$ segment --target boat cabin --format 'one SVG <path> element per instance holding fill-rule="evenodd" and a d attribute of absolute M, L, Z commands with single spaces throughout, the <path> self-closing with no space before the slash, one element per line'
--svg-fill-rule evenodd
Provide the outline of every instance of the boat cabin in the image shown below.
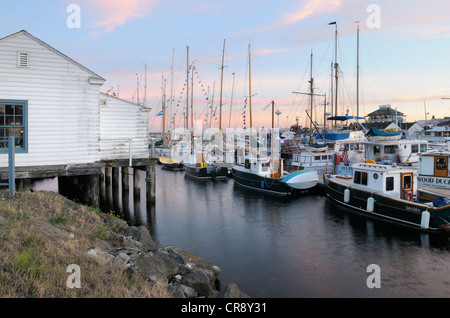
<path fill-rule="evenodd" d="M 450 130 L 448 126 L 435 126 L 434 128 L 422 130 L 420 133 L 420 138 L 431 142 L 446 142 L 450 141 Z"/>
<path fill-rule="evenodd" d="M 423 187 L 436 188 L 450 188 L 450 169 L 449 165 L 450 157 L 450 150 L 441 150 L 429 152 L 420 156 L 419 169 L 419 182 Z"/>
<path fill-rule="evenodd" d="M 410 163 L 414 164 L 419 162 L 419 156 L 427 152 L 428 150 L 428 142 L 424 140 L 405 140 L 401 140 L 388 142 L 365 142 L 366 148 L 365 154 L 366 156 L 366 160 L 372 160 L 379 162 L 390 164 L 391 163 Z"/>
<path fill-rule="evenodd" d="M 261 176 L 272 177 L 276 177 L 274 178 L 280 177 L 280 173 L 283 169 L 283 160 L 275 159 L 270 156 L 258 156 L 257 157 L 253 156 L 248 156 L 245 160 L 244 168 L 248 169 L 253 173 Z"/>
<path fill-rule="evenodd" d="M 417 178 L 417 168 L 392 165 L 386 165 L 367 163 L 359 163 L 353 165 L 353 187 L 363 191 L 374 192 L 378 192 L 396 199 L 404 199 L 414 201 L 417 199 L 417 187 L 418 183 Z"/>

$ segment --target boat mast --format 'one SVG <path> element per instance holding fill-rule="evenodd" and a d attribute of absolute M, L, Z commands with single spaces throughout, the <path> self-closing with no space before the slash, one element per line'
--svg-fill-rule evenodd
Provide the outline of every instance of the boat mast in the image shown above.
<path fill-rule="evenodd" d="M 187 59 L 186 78 L 186 98 L 185 121 L 185 125 L 186 129 L 189 129 L 188 117 L 189 107 L 189 46 L 187 46 Z"/>
<path fill-rule="evenodd" d="M 335 103 L 334 108 L 335 106 L 335 111 L 334 116 L 337 116 L 338 92 L 338 66 L 339 68 L 337 61 L 337 39 L 338 33 L 337 28 L 337 24 L 336 22 L 332 22 L 328 24 L 331 25 L 335 24 L 335 59 L 334 63 L 335 75 Z M 336 121 L 335 119 L 334 127 L 336 130 Z"/>
<path fill-rule="evenodd" d="M 191 125 L 192 129 L 194 128 L 193 109 L 193 101 L 194 95 L 193 91 L 194 87 L 194 65 L 192 62 L 191 69 Z"/>
<path fill-rule="evenodd" d="M 228 127 L 231 127 L 231 120 L 232 110 L 233 96 L 234 92 L 235 78 L 235 73 L 233 73 L 233 82 L 231 96 L 230 106 L 229 123 Z"/>
<path fill-rule="evenodd" d="M 226 41 L 224 38 L 223 49 L 222 59 L 221 74 L 221 80 L 220 97 L 220 104 L 219 121 L 219 130 L 222 131 L 222 97 L 223 83 L 223 79 L 224 61 L 225 45 L 225 41 Z"/>
<path fill-rule="evenodd" d="M 310 121 L 309 140 L 309 144 L 311 144 L 312 132 L 313 105 L 313 98 L 314 94 L 313 81 L 314 81 L 312 73 L 313 71 L 313 55 L 312 51 L 313 51 L 311 48 L 311 55 L 310 60 L 311 58 L 310 65 L 310 114 L 311 116 Z"/>
<path fill-rule="evenodd" d="M 357 122 L 359 119 L 358 120 L 359 114 L 359 21 L 356 21 L 357 25 L 357 102 L 356 100 L 357 108 Z"/>
<path fill-rule="evenodd" d="M 251 140 L 252 130 L 252 101 L 251 82 L 251 46 L 250 43 L 248 47 L 249 61 L 249 102 L 250 126 L 250 138 Z"/>

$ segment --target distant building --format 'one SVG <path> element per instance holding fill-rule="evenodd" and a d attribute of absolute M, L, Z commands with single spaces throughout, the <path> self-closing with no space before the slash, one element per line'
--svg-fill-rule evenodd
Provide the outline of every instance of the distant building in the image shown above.
<path fill-rule="evenodd" d="M 132 158 L 148 158 L 148 108 L 101 93 L 100 89 L 106 80 L 62 53 L 23 30 L 0 39 L 0 141 L 12 136 L 16 138 L 16 167 L 45 166 L 54 166 L 95 163 L 104 160 L 127 159 L 131 151 Z M 5 144 L 0 143 L 0 152 L 6 153 Z"/>
<path fill-rule="evenodd" d="M 406 115 L 403 113 L 394 109 L 389 104 L 387 105 L 380 105 L 378 110 L 368 114 L 366 117 L 366 123 L 393 123 L 398 122 L 399 124 L 403 122 Z"/>

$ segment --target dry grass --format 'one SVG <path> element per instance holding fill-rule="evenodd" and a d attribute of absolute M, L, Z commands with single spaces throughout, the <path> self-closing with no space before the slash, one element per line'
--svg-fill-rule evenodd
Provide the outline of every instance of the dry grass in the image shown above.
<path fill-rule="evenodd" d="M 102 298 L 153 297 L 168 298 L 165 285 L 150 285 L 140 274 L 127 275 L 122 268 L 115 266 L 107 255 L 99 253 L 95 256 L 87 255 L 88 250 L 98 245 L 115 247 L 119 242 L 117 218 L 102 213 L 97 210 L 76 204 L 56 194 L 45 192 L 23 193 L 18 192 L 14 197 L 9 197 L 7 191 L 0 191 L 0 298 L 9 297 Z M 70 264 L 77 264 L 81 270 L 81 288 L 69 288 L 66 283 L 72 272 L 65 272 Z"/>

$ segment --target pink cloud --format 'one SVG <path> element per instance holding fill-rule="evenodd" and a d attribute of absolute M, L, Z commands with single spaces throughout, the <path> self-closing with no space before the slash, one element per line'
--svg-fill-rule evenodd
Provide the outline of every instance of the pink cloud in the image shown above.
<path fill-rule="evenodd" d="M 97 36 L 104 33 L 110 33 L 114 31 L 116 27 L 120 26 L 133 19 L 145 17 L 149 15 L 152 7 L 159 0 L 116 0 L 112 1 L 108 0 L 81 0 L 82 9 L 87 6 L 90 14 L 98 17 L 98 21 L 91 24 L 91 27 L 98 29 L 92 33 L 93 36 Z"/>

